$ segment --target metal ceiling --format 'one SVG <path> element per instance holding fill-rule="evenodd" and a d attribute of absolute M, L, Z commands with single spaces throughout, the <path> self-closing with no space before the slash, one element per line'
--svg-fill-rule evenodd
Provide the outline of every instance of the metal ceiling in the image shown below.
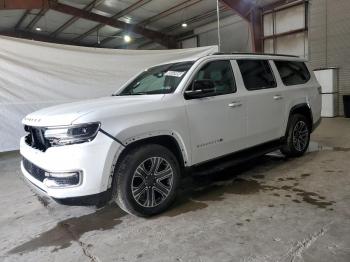
<path fill-rule="evenodd" d="M 216 19 L 216 0 L 173 0 L 169 1 L 161 0 L 60 0 L 57 2 L 105 17 L 113 18 L 117 21 L 121 21 L 129 25 L 134 25 L 144 29 L 163 33 L 165 35 L 178 36 L 188 32 L 199 26 L 209 23 Z M 113 26 L 103 24 L 50 9 L 42 8 L 43 9 L 19 10 L 0 10 L 0 34 L 21 32 L 21 34 L 36 35 L 49 38 L 53 41 L 61 42 L 66 41 L 81 45 L 96 46 L 114 48 L 124 46 L 123 36 L 126 34 L 131 35 L 135 42 L 145 37 L 140 34 L 136 34 L 131 31 L 124 31 L 120 28 Z M 276 0 L 238 0 L 246 4 L 262 7 L 280 1 Z M 224 4 L 220 3 L 221 17 L 232 15 L 235 12 Z M 184 21 L 189 25 L 186 29 L 181 26 Z"/>

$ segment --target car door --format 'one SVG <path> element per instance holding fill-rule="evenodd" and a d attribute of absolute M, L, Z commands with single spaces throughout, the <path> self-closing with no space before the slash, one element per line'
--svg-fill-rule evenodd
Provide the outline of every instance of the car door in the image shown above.
<path fill-rule="evenodd" d="M 284 87 L 278 84 L 272 70 L 270 61 L 261 59 L 237 59 L 236 61 L 241 73 L 241 79 L 246 90 L 244 96 L 246 98 L 247 108 L 247 139 L 249 146 L 253 146 L 279 138 L 283 135 L 281 133 L 284 117 Z"/>
<path fill-rule="evenodd" d="M 185 100 L 185 104 L 188 118 L 192 152 L 192 162 L 195 164 L 202 162 L 230 153 L 239 149 L 244 145 L 240 139 L 245 135 L 245 108 L 244 101 L 241 101 L 237 90 L 234 76 L 230 60 L 216 60 L 210 61 L 200 65 L 191 82 L 188 89 L 192 89 L 193 81 L 198 80 L 210 80 L 214 82 L 215 91 L 206 97 L 202 98 L 190 99 Z"/>

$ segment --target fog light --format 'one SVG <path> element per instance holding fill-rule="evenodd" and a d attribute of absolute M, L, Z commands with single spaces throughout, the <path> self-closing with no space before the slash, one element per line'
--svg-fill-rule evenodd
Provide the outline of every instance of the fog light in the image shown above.
<path fill-rule="evenodd" d="M 56 188 L 71 187 L 80 185 L 82 181 L 82 172 L 78 171 L 74 171 L 76 172 L 69 172 L 55 173 L 47 172 L 45 173 L 45 177 L 46 177 L 43 182 L 46 187 L 51 188 Z"/>

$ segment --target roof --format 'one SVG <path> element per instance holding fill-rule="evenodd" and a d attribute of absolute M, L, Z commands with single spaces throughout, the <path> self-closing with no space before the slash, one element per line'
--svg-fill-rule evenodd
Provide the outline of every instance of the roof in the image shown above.
<path fill-rule="evenodd" d="M 209 59 L 214 57 L 220 59 L 220 58 L 231 59 L 256 59 L 277 60 L 307 62 L 307 59 L 301 57 L 290 55 L 277 54 L 245 53 L 213 53 L 213 54 L 198 56 L 187 57 L 181 59 L 164 62 L 156 65 L 154 66 L 163 65 L 176 63 L 187 62 L 194 62 L 196 61 Z"/>
<path fill-rule="evenodd" d="M 300 61 L 306 61 L 308 60 L 303 57 L 295 56 L 294 55 L 282 54 L 259 53 L 240 53 L 236 52 L 238 53 L 215 53 L 210 56 L 228 56 L 234 58 L 253 58 L 262 59 L 277 60 L 281 60 Z"/>

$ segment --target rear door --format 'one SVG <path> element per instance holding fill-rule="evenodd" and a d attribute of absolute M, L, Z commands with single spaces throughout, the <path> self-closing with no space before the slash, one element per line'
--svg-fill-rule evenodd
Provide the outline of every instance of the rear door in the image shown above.
<path fill-rule="evenodd" d="M 316 121 L 320 118 L 321 108 L 321 99 L 320 95 L 319 84 L 315 78 L 310 72 L 304 62 L 298 61 L 276 60 L 274 63 L 282 81 L 285 86 L 285 97 L 286 99 L 285 104 L 286 110 L 285 123 L 284 128 L 286 128 L 289 112 L 292 107 L 299 104 L 308 104 L 311 106 L 313 115 L 313 120 Z"/>
<path fill-rule="evenodd" d="M 194 80 L 201 80 L 205 79 L 212 80 L 215 86 L 215 92 L 204 98 L 185 100 L 186 109 L 189 123 L 192 152 L 192 164 L 196 164 L 202 162 L 236 151 L 244 146 L 242 139 L 245 135 L 246 122 L 245 113 L 245 103 L 241 99 L 237 91 L 235 79 L 230 60 L 213 60 L 201 65 L 195 74 L 188 89 L 190 89 Z"/>
<path fill-rule="evenodd" d="M 285 108 L 284 103 L 284 86 L 277 82 L 271 67 L 270 61 L 261 59 L 238 59 L 236 61 L 240 70 L 242 83 L 245 88 L 245 96 L 247 103 L 247 139 L 249 146 L 253 146 L 279 138 L 282 136 L 282 129 L 284 117 L 284 112 Z"/>

